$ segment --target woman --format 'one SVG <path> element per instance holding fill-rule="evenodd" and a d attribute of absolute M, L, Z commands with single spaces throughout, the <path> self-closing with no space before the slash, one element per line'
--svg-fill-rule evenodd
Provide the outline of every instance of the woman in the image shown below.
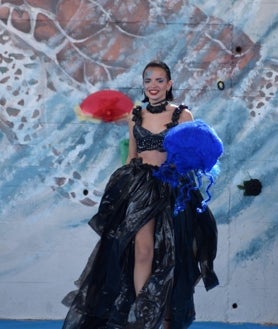
<path fill-rule="evenodd" d="M 163 140 L 168 130 L 182 122 L 193 120 L 192 115 L 186 106 L 176 106 L 170 103 L 173 99 L 171 74 L 167 64 L 153 60 L 143 70 L 144 102 L 149 102 L 143 110 L 139 105 L 133 110 L 129 123 L 130 142 L 127 164 L 114 172 L 107 185 L 97 213 L 88 223 L 101 237 L 79 281 L 80 289 L 66 297 L 64 303 L 70 305 L 70 309 L 62 329 L 102 329 L 121 329 L 125 328 L 156 329 L 161 327 L 175 329 L 188 328 L 195 316 L 193 300 L 194 286 L 202 276 L 207 290 L 219 283 L 213 271 L 213 261 L 216 254 L 217 232 L 214 219 L 208 208 L 204 213 L 199 213 L 195 210 L 203 199 L 198 191 L 193 191 L 185 210 L 173 217 L 176 190 L 154 177 L 154 172 L 166 159 L 166 153 L 163 147 Z"/>

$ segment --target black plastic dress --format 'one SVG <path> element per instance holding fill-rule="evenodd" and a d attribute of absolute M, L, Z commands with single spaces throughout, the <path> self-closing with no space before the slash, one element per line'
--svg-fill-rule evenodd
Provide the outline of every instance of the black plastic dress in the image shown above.
<path fill-rule="evenodd" d="M 62 302 L 70 308 L 62 329 L 157 329 L 161 327 L 164 317 L 171 317 L 171 329 L 185 329 L 191 324 L 195 317 L 193 297 L 195 284 L 202 278 L 207 290 L 212 288 L 219 283 L 213 269 L 213 261 L 216 255 L 217 243 L 217 230 L 215 220 L 209 209 L 202 213 L 196 211 L 202 200 L 202 196 L 198 190 L 193 190 L 185 210 L 173 217 L 173 208 L 177 191 L 173 190 L 169 185 L 155 178 L 153 174 L 154 166 L 142 163 L 141 159 L 137 158 L 115 171 L 108 182 L 97 213 L 88 223 L 101 237 L 92 253 L 84 270 L 77 283 L 79 289 L 68 294 Z M 155 241 L 153 266 L 151 275 L 139 295 L 135 295 L 133 280 L 134 258 L 134 238 L 139 229 L 151 219 L 155 219 L 154 241 Z"/>

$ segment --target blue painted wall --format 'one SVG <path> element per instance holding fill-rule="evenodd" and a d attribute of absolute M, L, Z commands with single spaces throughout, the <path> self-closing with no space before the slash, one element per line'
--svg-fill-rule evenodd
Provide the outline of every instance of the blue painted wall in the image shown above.
<path fill-rule="evenodd" d="M 155 58 L 166 61 L 172 69 L 176 102 L 189 105 L 195 118 L 201 118 L 214 127 L 224 142 L 225 153 L 221 160 L 221 173 L 213 190 L 212 209 L 217 219 L 219 230 L 219 250 L 216 266 L 220 281 L 219 287 L 207 293 L 200 283 L 196 288 L 197 320 L 213 321 L 277 323 L 277 245 L 278 145 L 277 112 L 278 59 L 277 36 L 278 14 L 278 2 L 265 0 L 190 1 L 182 0 L 161 1 L 61 0 L 1 0 L 0 5 L 0 142 L 1 152 L 0 175 L 0 318 L 63 318 L 67 310 L 59 302 L 73 286 L 73 281 L 78 277 L 98 237 L 87 227 L 87 222 L 95 212 L 102 192 L 109 175 L 121 164 L 120 143 L 127 135 L 127 122 L 97 123 L 86 120 L 80 121 L 74 109 L 91 93 L 104 89 L 115 89 L 123 92 L 135 102 L 141 101 L 141 72 L 146 63 Z M 258 196 L 247 196 L 237 187 L 252 178 L 261 180 L 263 188 Z M 224 90 L 219 89 L 219 81 L 224 83 Z"/>

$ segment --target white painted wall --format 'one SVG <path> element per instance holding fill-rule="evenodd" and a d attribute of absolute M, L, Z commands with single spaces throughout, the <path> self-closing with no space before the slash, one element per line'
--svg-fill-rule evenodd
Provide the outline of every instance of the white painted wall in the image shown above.
<path fill-rule="evenodd" d="M 208 321 L 278 323 L 277 308 L 277 260 L 278 160 L 277 156 L 278 136 L 277 86 L 278 80 L 277 22 L 278 2 L 273 0 L 181 1 L 176 0 L 162 4 L 158 1 L 155 6 L 149 2 L 132 2 L 138 7 L 134 13 L 125 0 L 119 13 L 112 5 L 113 16 L 130 9 L 129 20 L 140 17 L 142 21 L 138 34 L 144 34 L 145 38 L 120 35 L 126 42 L 121 44 L 126 55 L 114 55 L 118 48 L 110 45 L 111 64 L 116 69 L 110 78 L 102 79 L 101 73 L 95 73 L 99 80 L 93 84 L 87 79 L 78 81 L 75 69 L 78 61 L 71 61 L 74 53 L 63 62 L 56 59 L 61 44 L 55 44 L 56 38 L 39 42 L 31 32 L 23 31 L 10 20 L 14 5 L 6 3 L 0 4 L 0 43 L 0 144 L 1 150 L 0 175 L 0 318 L 21 319 L 62 319 L 68 310 L 59 303 L 66 293 L 74 288 L 74 280 L 78 278 L 98 238 L 86 224 L 97 209 L 85 203 L 84 188 L 89 191 L 87 198 L 95 202 L 100 201 L 94 190 L 101 192 L 110 174 L 120 165 L 119 141 L 127 135 L 127 125 L 118 123 L 100 124 L 79 120 L 72 109 L 93 91 L 107 88 L 124 90 L 136 102 L 141 96 L 141 69 L 150 59 L 159 56 L 172 67 L 178 100 L 191 106 L 194 116 L 204 119 L 216 129 L 225 144 L 225 153 L 221 161 L 222 171 L 214 188 L 211 207 L 217 219 L 219 231 L 219 250 L 215 266 L 221 285 L 207 293 L 201 283 L 196 288 L 197 321 Z M 42 12 L 58 24 L 61 10 L 66 14 L 70 7 L 53 7 L 45 0 L 44 9 L 23 5 L 16 8 L 30 14 L 30 21 L 34 23 L 37 12 Z M 236 186 L 251 178 L 257 178 L 263 183 L 261 195 L 248 197 Z M 165 18 L 165 24 L 149 26 L 150 19 L 155 21 L 160 12 Z M 91 55 L 94 61 L 107 62 L 101 53 Z M 225 91 L 219 91 L 216 84 L 220 78 L 226 83 Z M 110 21 L 115 39 L 120 36 Z M 128 67 L 122 72 L 117 69 L 122 64 Z M 84 60 L 85 55 L 80 52 L 79 61 Z M 243 53 L 234 52 L 239 45 Z M 84 25 L 75 29 L 81 32 Z M 118 62 L 112 57 L 118 56 Z"/>

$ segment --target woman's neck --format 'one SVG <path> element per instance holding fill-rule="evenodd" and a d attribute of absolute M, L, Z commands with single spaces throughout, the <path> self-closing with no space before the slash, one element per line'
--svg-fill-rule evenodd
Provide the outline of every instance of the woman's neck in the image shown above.
<path fill-rule="evenodd" d="M 146 107 L 147 111 L 151 113 L 161 113 L 165 111 L 166 111 L 166 106 L 168 105 L 168 101 L 165 99 L 158 102 L 152 103 L 148 103 Z"/>
<path fill-rule="evenodd" d="M 150 101 L 149 100 L 149 104 L 151 104 L 151 106 L 157 106 L 161 104 L 166 102 L 167 101 L 165 97 L 164 99 L 157 101 L 152 101 L 154 102 Z"/>

